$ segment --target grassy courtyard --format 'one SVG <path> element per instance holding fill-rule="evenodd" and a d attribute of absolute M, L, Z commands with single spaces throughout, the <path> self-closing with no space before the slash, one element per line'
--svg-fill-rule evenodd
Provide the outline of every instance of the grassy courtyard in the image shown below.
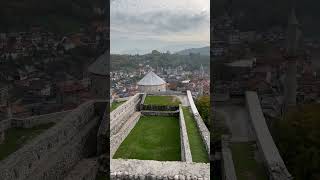
<path fill-rule="evenodd" d="M 127 101 L 123 101 L 119 102 L 114 101 L 111 105 L 111 107 L 110 112 L 111 112 L 121 105 L 125 102 Z"/>
<path fill-rule="evenodd" d="M 175 117 L 149 116 L 142 116 L 134 128 L 120 146 L 115 154 L 113 158 L 132 159 L 148 160 L 169 161 L 181 161 L 180 139 L 179 120 Z"/>
<path fill-rule="evenodd" d="M 5 140 L 3 144 L 0 144 L 0 160 L 4 159 L 5 158 L 9 155 L 17 150 L 23 146 L 27 142 L 31 140 L 40 134 L 54 125 L 54 123 L 51 123 L 47 124 L 41 125 L 31 128 L 12 128 L 6 131 L 5 136 Z"/>
<path fill-rule="evenodd" d="M 193 162 L 200 162 L 209 163 L 207 152 L 204 145 L 200 134 L 195 121 L 191 113 L 188 108 L 189 107 L 183 107 L 183 111 L 185 119 L 187 130 L 190 147 L 191 151 L 192 157 Z"/>
<path fill-rule="evenodd" d="M 248 142 L 249 143 L 246 142 L 242 143 L 232 143 L 231 147 L 233 160 L 234 162 L 237 178 L 239 180 L 245 180 L 252 179 L 261 180 L 265 180 L 269 179 L 266 177 L 268 177 L 262 164 L 257 162 L 255 159 L 254 155 L 254 151 L 255 151 L 252 143 Z"/>
<path fill-rule="evenodd" d="M 146 105 L 160 105 L 165 106 L 163 105 L 174 106 L 178 106 L 180 104 L 180 100 L 175 96 L 147 96 L 144 103 Z"/>

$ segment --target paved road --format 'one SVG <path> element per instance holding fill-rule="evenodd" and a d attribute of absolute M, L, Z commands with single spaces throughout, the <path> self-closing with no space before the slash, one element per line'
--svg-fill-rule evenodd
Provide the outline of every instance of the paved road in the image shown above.
<path fill-rule="evenodd" d="M 229 128 L 232 134 L 232 141 L 238 141 L 245 142 L 249 140 L 251 136 L 249 134 L 249 116 L 247 110 L 245 106 L 237 105 L 229 105 L 227 106 L 218 106 L 216 109 L 217 112 L 224 116 L 226 123 L 226 124 Z"/>

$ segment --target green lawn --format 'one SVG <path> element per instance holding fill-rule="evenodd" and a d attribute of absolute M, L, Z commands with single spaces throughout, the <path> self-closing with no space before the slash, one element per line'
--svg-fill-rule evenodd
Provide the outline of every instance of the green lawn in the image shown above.
<path fill-rule="evenodd" d="M 234 162 L 237 178 L 239 180 L 246 180 L 250 179 L 261 180 L 268 180 L 266 172 L 262 164 L 257 162 L 254 157 L 254 148 L 252 143 L 250 141 L 249 143 L 245 142 L 243 143 L 232 143 L 231 147 L 233 160 Z"/>
<path fill-rule="evenodd" d="M 136 125 L 127 137 L 120 146 L 115 154 L 113 158 L 132 159 L 148 160 L 169 161 L 181 161 L 180 137 L 180 133 L 179 124 L 178 118 L 174 117 L 150 116 L 142 116 Z"/>
<path fill-rule="evenodd" d="M 20 148 L 28 141 L 29 141 L 37 136 L 54 125 L 54 123 L 51 123 L 47 124 L 41 125 L 31 128 L 12 128 L 6 131 L 5 136 L 5 140 L 3 144 L 0 144 L 0 160 L 4 159 L 5 158 L 9 155 L 14 152 Z"/>
<path fill-rule="evenodd" d="M 191 151 L 192 157 L 193 162 L 200 162 L 209 163 L 209 160 L 208 155 L 201 137 L 200 133 L 198 129 L 195 121 L 191 113 L 188 108 L 189 107 L 183 107 L 183 111 L 185 119 L 190 147 Z"/>
<path fill-rule="evenodd" d="M 114 110 L 118 107 L 125 102 L 127 101 L 122 101 L 120 102 L 114 102 L 111 104 L 111 108 L 110 112 L 112 112 Z"/>
<path fill-rule="evenodd" d="M 163 105 L 178 106 L 180 103 L 179 99 L 175 96 L 147 96 L 144 103 L 146 105 Z"/>

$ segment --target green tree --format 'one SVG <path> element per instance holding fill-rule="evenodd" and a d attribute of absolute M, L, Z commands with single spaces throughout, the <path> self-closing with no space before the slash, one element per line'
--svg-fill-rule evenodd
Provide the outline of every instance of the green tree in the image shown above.
<path fill-rule="evenodd" d="M 196 105 L 199 112 L 204 121 L 204 122 L 208 128 L 209 130 L 210 128 L 210 96 L 200 96 L 196 101 Z"/>
<path fill-rule="evenodd" d="M 281 120 L 276 122 L 273 129 L 274 130 L 273 135 L 280 152 L 290 173 L 298 180 L 305 180 L 303 179 L 315 180 L 319 179 L 320 165 L 320 124 L 319 117 L 320 119 L 320 114 L 319 110 L 320 106 L 319 104 L 311 104 L 298 107 L 288 112 L 285 118 Z"/>

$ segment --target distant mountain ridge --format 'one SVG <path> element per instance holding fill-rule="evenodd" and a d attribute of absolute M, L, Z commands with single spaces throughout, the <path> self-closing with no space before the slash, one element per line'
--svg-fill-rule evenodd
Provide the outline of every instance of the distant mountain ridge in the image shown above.
<path fill-rule="evenodd" d="M 176 52 L 176 54 L 183 55 L 188 55 L 192 53 L 192 54 L 196 54 L 200 53 L 200 55 L 206 56 L 210 56 L 210 47 L 208 46 L 200 48 L 193 48 L 187 49 L 180 51 Z"/>

